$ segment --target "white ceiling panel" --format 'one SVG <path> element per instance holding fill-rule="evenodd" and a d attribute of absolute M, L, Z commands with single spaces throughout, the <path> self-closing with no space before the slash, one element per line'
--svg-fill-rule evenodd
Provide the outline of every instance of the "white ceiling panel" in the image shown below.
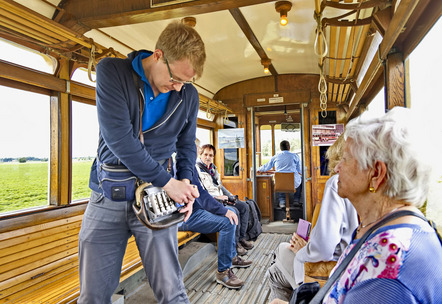
<path fill-rule="evenodd" d="M 314 9 L 314 2 L 307 0 L 296 2 L 289 14 L 289 23 L 285 28 L 279 24 L 279 14 L 275 11 L 274 2 L 248 6 L 240 8 L 241 12 L 272 63 L 279 74 L 290 73 L 317 73 L 317 58 L 313 57 L 309 49 L 313 49 L 315 23 L 311 13 Z M 209 48 L 206 48 L 207 60 L 203 75 L 196 83 L 203 88 L 204 94 L 211 98 L 219 89 L 231 84 L 248 79 L 265 76 L 260 57 L 228 10 L 204 14 L 194 15 L 197 21 L 196 28 Z M 113 47 L 121 53 L 126 54 L 130 51 L 129 46 L 134 49 L 153 49 L 158 36 L 168 23 L 179 18 L 145 23 L 104 28 L 100 29 L 105 35 L 97 31 L 91 31 L 85 34 L 102 45 Z M 116 40 L 110 39 L 107 35 L 112 36 Z M 122 44 L 118 44 L 115 40 L 122 42 Z"/>

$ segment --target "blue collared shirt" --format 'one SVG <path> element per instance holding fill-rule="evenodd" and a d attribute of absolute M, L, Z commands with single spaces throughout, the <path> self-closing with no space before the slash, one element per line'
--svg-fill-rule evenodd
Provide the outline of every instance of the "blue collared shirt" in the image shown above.
<path fill-rule="evenodd" d="M 144 89 L 145 104 L 145 108 L 142 117 L 142 130 L 145 131 L 154 125 L 164 114 L 166 110 L 170 92 L 164 93 L 160 93 L 155 97 L 151 86 L 147 78 L 146 78 L 144 70 L 142 66 L 142 59 L 149 57 L 152 53 L 143 52 L 136 56 L 132 62 L 132 65 L 137 74 L 141 76 L 142 79 L 145 84 Z"/>
<path fill-rule="evenodd" d="M 262 166 L 256 170 L 262 172 L 267 171 L 274 167 L 276 172 L 295 172 L 294 177 L 295 184 L 295 188 L 299 187 L 301 183 L 301 178 L 302 174 L 300 160 L 299 156 L 295 153 L 286 150 L 280 152 L 273 156 L 269 162 Z"/>

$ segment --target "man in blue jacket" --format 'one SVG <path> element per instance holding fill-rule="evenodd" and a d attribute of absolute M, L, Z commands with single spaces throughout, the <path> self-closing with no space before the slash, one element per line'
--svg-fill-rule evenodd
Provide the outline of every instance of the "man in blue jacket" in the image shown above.
<path fill-rule="evenodd" d="M 80 303 L 111 303 L 111 296 L 119 283 L 122 261 L 129 236 L 134 235 L 146 273 L 158 303 L 190 303 L 184 287 L 181 268 L 178 259 L 177 236 L 177 225 L 161 230 L 150 230 L 139 221 L 132 209 L 136 177 L 164 189 L 173 201 L 186 204 L 180 212 L 186 213 L 185 221 L 191 216 L 194 199 L 199 196 L 197 188 L 189 183 L 192 178 L 196 156 L 195 137 L 199 99 L 198 92 L 192 84 L 195 78 L 201 76 L 206 56 L 203 40 L 194 29 L 177 21 L 168 25 L 161 34 L 153 51 L 138 51 L 130 53 L 127 59 L 107 58 L 101 60 L 97 67 L 96 104 L 100 131 L 97 157 L 91 169 L 90 184 L 92 191 L 90 201 L 84 215 L 79 238 Z M 168 159 L 176 151 L 176 179 L 167 171 Z"/>

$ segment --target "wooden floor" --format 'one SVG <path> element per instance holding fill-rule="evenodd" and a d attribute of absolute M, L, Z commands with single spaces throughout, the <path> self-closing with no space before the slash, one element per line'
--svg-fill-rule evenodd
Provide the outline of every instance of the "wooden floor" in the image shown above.
<path fill-rule="evenodd" d="M 248 268 L 234 268 L 235 274 L 241 279 L 245 281 L 245 285 L 239 290 L 229 289 L 215 282 L 215 275 L 217 268 L 217 254 L 215 248 L 214 243 L 206 243 L 199 240 L 190 242 L 183 248 L 179 250 L 179 256 L 180 262 L 183 268 L 184 282 L 189 299 L 192 304 L 213 303 L 225 303 L 232 304 L 243 303 L 268 304 L 269 290 L 267 283 L 266 271 L 272 262 L 274 251 L 281 242 L 287 242 L 294 231 L 296 231 L 297 223 L 285 223 L 281 221 L 271 222 L 265 221 L 262 226 L 264 232 L 258 237 L 254 247 L 245 258 L 253 261 L 253 265 Z M 143 271 L 142 275 L 144 278 L 138 279 L 133 283 L 134 287 L 124 287 L 124 304 L 157 303 Z"/>
<path fill-rule="evenodd" d="M 273 254 L 279 243 L 288 241 L 291 234 L 262 233 L 255 243 L 255 247 L 251 250 L 246 258 L 253 261 L 253 265 L 248 268 L 235 268 L 234 272 L 241 280 L 245 281 L 245 285 L 239 290 L 228 289 L 215 282 L 215 273 L 217 269 L 217 257 L 216 253 L 209 256 L 201 265 L 201 267 L 185 277 L 185 284 L 188 296 L 192 304 L 213 303 L 227 303 L 231 304 L 248 303 L 261 304 L 268 303 L 269 291 L 267 283 L 268 279 L 266 275 L 266 271 L 272 262 Z"/>

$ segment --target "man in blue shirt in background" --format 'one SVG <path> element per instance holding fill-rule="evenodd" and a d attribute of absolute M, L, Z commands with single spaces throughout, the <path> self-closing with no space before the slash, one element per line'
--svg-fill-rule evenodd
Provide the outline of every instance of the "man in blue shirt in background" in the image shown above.
<path fill-rule="evenodd" d="M 294 197 L 294 201 L 297 201 L 299 204 L 300 199 L 301 187 L 301 176 L 302 178 L 301 164 L 299 156 L 295 153 L 290 152 L 290 144 L 287 140 L 283 140 L 280 144 L 280 152 L 273 156 L 270 161 L 257 169 L 257 172 L 264 172 L 269 170 L 274 167 L 276 172 L 283 172 L 285 173 L 294 172 L 294 180 L 296 191 L 296 195 L 292 194 L 289 196 Z M 279 204 L 280 208 L 285 208 L 285 193 L 279 193 Z"/>

